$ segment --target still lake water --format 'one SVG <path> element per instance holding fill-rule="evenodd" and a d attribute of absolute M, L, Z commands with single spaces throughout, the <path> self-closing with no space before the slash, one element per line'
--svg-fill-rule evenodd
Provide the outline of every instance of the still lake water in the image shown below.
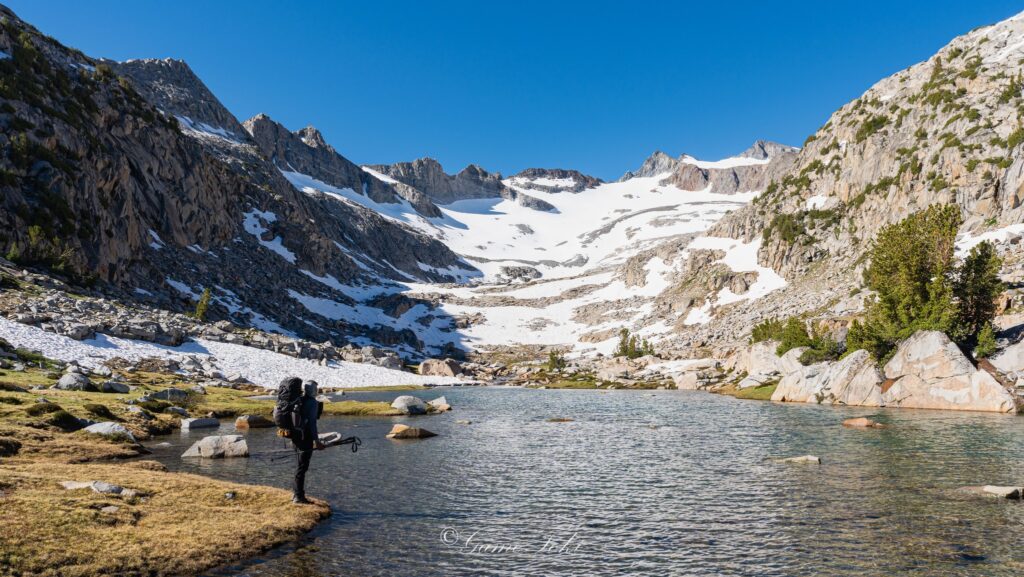
<path fill-rule="evenodd" d="M 343 446 L 314 454 L 307 492 L 330 502 L 335 513 L 299 542 L 213 574 L 272 577 L 355 576 L 515 576 L 696 575 L 705 576 L 1024 575 L 1024 503 L 961 496 L 956 487 L 983 484 L 1024 484 L 1024 417 L 956 412 L 840 408 L 748 401 L 691 391 L 585 391 L 496 388 L 443 388 L 410 393 L 427 400 L 444 394 L 455 409 L 443 415 L 406 418 L 327 418 L 319 429 L 361 436 L 364 444 L 356 455 Z M 173 469 L 250 483 L 289 487 L 294 459 L 273 461 L 271 454 L 287 446 L 265 428 L 247 434 L 253 459 L 184 461 L 177 457 L 192 442 L 213 430 L 172 435 L 173 448 L 157 449 L 154 456 Z M 393 441 L 383 438 L 394 422 L 412 423 L 440 434 L 427 440 Z M 891 426 L 883 430 L 851 430 L 839 426 L 843 418 L 868 415 Z M 775 463 L 770 457 L 820 455 L 821 466 Z M 390 400 L 399 393 L 351 393 L 345 398 Z M 573 418 L 574 422 L 547 422 L 552 417 Z M 235 432 L 229 421 L 219 433 Z"/>

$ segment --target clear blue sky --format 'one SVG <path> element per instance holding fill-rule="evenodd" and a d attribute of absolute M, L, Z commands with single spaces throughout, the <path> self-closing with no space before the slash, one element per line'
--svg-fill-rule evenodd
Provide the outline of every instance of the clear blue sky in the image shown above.
<path fill-rule="evenodd" d="M 168 57 L 184 59 L 240 120 L 264 111 L 293 130 L 313 123 L 341 153 L 358 163 L 386 163 L 432 155 L 451 173 L 472 162 L 508 174 L 532 166 L 576 168 L 606 179 L 616 178 L 656 149 L 713 160 L 736 153 L 759 137 L 798 145 L 836 109 L 881 78 L 929 56 L 956 35 L 1024 10 L 1024 3 L 999 0 L 859 0 L 686 2 L 517 0 L 513 2 L 225 1 L 7 0 L 9 7 L 44 32 L 93 56 L 113 58 Z"/>

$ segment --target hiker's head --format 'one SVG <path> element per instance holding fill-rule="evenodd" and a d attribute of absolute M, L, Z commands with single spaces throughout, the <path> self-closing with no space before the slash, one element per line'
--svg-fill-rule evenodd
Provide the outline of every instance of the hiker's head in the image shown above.
<path fill-rule="evenodd" d="M 297 395 L 301 394 L 302 388 L 302 380 L 297 377 L 289 377 L 281 381 L 279 388 L 284 388 L 292 395 Z"/>
<path fill-rule="evenodd" d="M 308 380 L 303 383 L 304 395 L 308 397 L 315 398 L 317 394 L 318 390 L 318 383 L 313 380 Z"/>

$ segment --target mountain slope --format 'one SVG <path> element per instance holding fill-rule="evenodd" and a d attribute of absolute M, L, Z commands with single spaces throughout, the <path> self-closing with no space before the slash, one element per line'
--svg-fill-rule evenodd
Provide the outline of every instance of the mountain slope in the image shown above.
<path fill-rule="evenodd" d="M 111 64 L 93 60 L 44 36 L 3 7 L 0 50 L 11 57 L 0 59 L 3 74 L 0 113 L 4 195 L 0 201 L 0 250 L 11 259 L 71 276 L 125 299 L 142 300 L 174 310 L 189 310 L 205 287 L 213 291 L 212 317 L 321 340 L 354 338 L 415 348 L 423 346 L 413 333 L 391 326 L 360 323 L 361 318 L 324 319 L 302 299 L 328 297 L 334 302 L 353 303 L 337 286 L 361 286 L 408 278 L 431 281 L 455 279 L 441 270 L 467 267 L 440 242 L 362 206 L 295 189 L 183 63 L 170 65 L 163 61 L 134 61 L 116 68 L 129 76 L 119 76 Z"/>

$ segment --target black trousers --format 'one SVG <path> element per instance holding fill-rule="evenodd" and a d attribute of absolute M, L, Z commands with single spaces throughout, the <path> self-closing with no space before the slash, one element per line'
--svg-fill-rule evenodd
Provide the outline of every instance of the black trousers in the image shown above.
<path fill-rule="evenodd" d="M 305 449 L 301 449 L 297 448 L 297 466 L 294 478 L 293 492 L 294 496 L 302 498 L 305 497 L 305 477 L 308 470 L 313 452 L 313 448 Z"/>

